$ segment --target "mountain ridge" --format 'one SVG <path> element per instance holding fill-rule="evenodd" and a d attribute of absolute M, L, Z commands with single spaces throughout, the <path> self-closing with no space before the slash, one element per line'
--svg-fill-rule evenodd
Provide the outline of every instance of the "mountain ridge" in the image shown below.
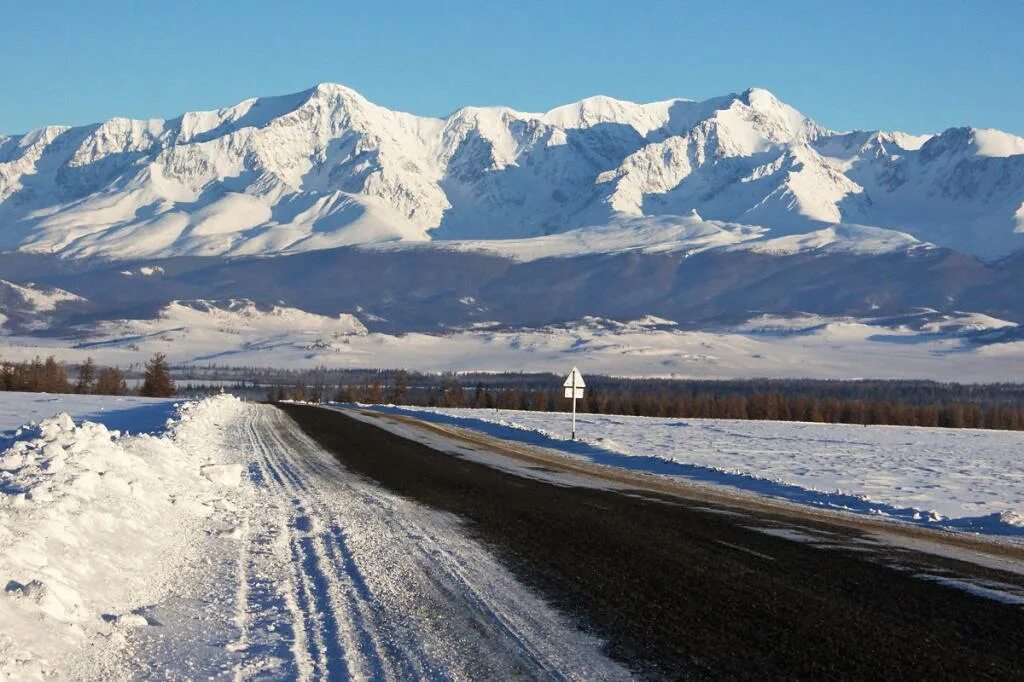
<path fill-rule="evenodd" d="M 672 99 L 642 105 L 599 95 L 535 114 L 504 107 L 461 107 L 446 118 L 423 117 L 380 107 L 346 86 L 326 83 L 291 95 L 247 99 L 233 106 L 166 119 L 113 119 L 86 127 L 47 126 L 22 135 L 0 137 L 0 249 L 119 259 L 196 255 L 235 256 L 270 255 L 375 243 L 538 238 L 580 229 L 676 216 L 743 226 L 769 240 L 828 232 L 854 234 L 849 226 L 865 226 L 904 234 L 876 241 L 898 249 L 905 236 L 987 258 L 1003 257 L 1024 247 L 1024 138 L 986 129 L 953 128 L 931 137 L 880 131 L 831 131 L 759 87 L 703 101 Z M 792 240 L 820 246 L 820 238 Z"/>

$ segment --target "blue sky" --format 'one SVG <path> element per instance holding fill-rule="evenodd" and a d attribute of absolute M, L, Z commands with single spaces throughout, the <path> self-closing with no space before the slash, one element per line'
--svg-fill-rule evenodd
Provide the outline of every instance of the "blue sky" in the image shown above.
<path fill-rule="evenodd" d="M 444 115 L 462 105 L 505 104 L 523 110 L 541 110 L 597 93 L 641 102 L 680 96 L 698 99 L 763 86 L 827 127 L 896 129 L 925 133 L 965 124 L 1024 133 L 1024 2 L 1017 0 L 851 2 L 594 0 L 573 2 L 523 0 L 326 2 L 302 1 L 53 2 L 0 0 L 0 132 L 17 133 L 48 123 L 83 124 L 115 116 L 168 117 L 185 111 L 230 105 L 251 96 L 294 92 L 326 80 L 349 85 L 381 105 L 421 114 Z"/>

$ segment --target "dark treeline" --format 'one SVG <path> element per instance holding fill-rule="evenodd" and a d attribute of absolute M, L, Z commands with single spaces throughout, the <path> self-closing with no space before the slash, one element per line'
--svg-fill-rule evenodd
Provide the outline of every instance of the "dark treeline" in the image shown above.
<path fill-rule="evenodd" d="M 800 421 L 857 424 L 879 424 L 1024 430 L 1024 386 L 1013 384 L 967 385 L 920 381 L 858 381 L 762 380 L 710 381 L 627 379 L 590 376 L 585 397 L 577 406 L 580 412 L 678 418 L 713 418 Z M 325 370 L 298 377 L 294 384 L 270 387 L 269 399 L 405 404 L 409 405 L 553 411 L 569 410 L 569 401 L 562 397 L 561 378 L 553 375 L 434 375 L 385 370 L 349 375 L 347 382 L 332 384 Z"/>
<path fill-rule="evenodd" d="M 0 390 L 11 391 L 105 395 L 128 395 L 133 393 L 151 397 L 169 397 L 175 395 L 175 388 L 166 359 L 162 354 L 157 354 L 146 364 L 143 380 L 136 392 L 129 389 L 124 371 L 115 367 L 98 367 L 91 358 L 73 368 L 74 376 L 70 376 L 66 365 L 51 356 L 43 360 L 39 358 L 25 362 L 0 362 Z"/>
<path fill-rule="evenodd" d="M 578 408 L 581 412 L 686 418 L 764 419 L 859 424 L 882 424 L 1024 430 L 1024 384 L 970 384 L 893 380 L 719 380 L 633 379 L 588 375 L 588 389 Z M 171 367 L 160 354 L 131 376 L 119 368 L 97 366 L 92 360 L 70 367 L 52 357 L 24 362 L 0 362 L 0 390 L 35 392 L 167 396 L 177 393 L 172 376 L 187 382 L 185 393 L 189 396 L 227 388 L 244 396 L 299 400 L 404 404 L 408 405 L 554 411 L 569 410 L 569 402 L 562 397 L 562 377 L 545 373 L 497 373 L 436 374 L 382 369 L 330 370 L 323 368 L 295 370 L 209 366 Z M 128 381 L 139 382 L 134 391 Z"/>

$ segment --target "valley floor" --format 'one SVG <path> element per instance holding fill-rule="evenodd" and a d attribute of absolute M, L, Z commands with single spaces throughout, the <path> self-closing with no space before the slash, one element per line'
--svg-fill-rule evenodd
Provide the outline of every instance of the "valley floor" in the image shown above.
<path fill-rule="evenodd" d="M 125 367 L 147 361 L 154 353 L 164 353 L 176 365 L 309 369 L 315 367 L 350 369 L 396 367 L 429 372 L 522 371 L 560 373 L 575 363 L 590 374 L 709 379 L 749 378 L 894 379 L 928 379 L 966 383 L 1024 382 L 1024 346 L 1013 324 L 983 316 L 965 314 L 950 320 L 936 313 L 913 315 L 913 328 L 901 320 L 860 320 L 806 316 L 793 319 L 757 318 L 740 326 L 699 330 L 680 329 L 672 322 L 649 317 L 625 323 L 595 318 L 551 327 L 512 329 L 491 326 L 434 333 L 370 333 L 354 330 L 351 315 L 336 319 L 288 309 L 269 314 L 216 311 L 199 313 L 182 305 L 166 309 L 158 319 L 101 324 L 72 338 L 0 335 L 0 351 L 6 360 L 21 361 L 52 355 L 73 365 L 91 357 L 101 365 Z"/>
<path fill-rule="evenodd" d="M 421 679 L 526 678 L 619 679 L 641 674 L 746 675 L 758 670 L 798 676 L 828 671 L 841 676 L 1003 674 L 1020 668 L 1015 639 L 1024 624 L 1024 557 L 1015 544 L 994 545 L 965 534 L 943 534 L 904 525 L 867 527 L 836 517 L 802 514 L 798 508 L 618 468 L 441 423 L 431 424 L 398 415 L 297 405 L 255 405 L 220 396 L 178 406 L 160 405 L 173 418 L 152 435 L 115 435 L 102 424 L 76 424 L 65 414 L 14 434 L 0 458 L 0 660 L 0 678 Z M 137 428 L 154 422 L 154 403 L 128 403 L 118 420 L 135 411 Z M 100 405 L 68 405 L 80 415 L 114 413 Z"/>

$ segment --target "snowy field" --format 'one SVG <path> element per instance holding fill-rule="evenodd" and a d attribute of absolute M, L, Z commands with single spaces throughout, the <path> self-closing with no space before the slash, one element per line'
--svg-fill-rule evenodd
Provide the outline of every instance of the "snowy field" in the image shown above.
<path fill-rule="evenodd" d="M 403 412 L 426 420 L 462 426 L 502 438 L 552 448 L 600 463 L 720 485 L 805 504 L 975 532 L 1024 538 L 1024 433 L 1005 431 L 751 421 L 652 418 L 585 414 L 578 417 L 579 441 L 570 441 L 570 418 L 568 414 L 467 409 L 377 407 L 381 410 Z"/>
<path fill-rule="evenodd" d="M 516 368 L 557 373 L 574 364 L 588 367 L 589 374 L 717 379 L 737 378 L 920 379 L 983 383 L 1024 380 L 1024 345 L 1016 323 L 977 313 L 943 313 L 925 308 L 898 317 L 868 318 L 757 315 L 742 323 L 702 330 L 683 328 L 673 321 L 650 315 L 624 322 L 595 317 L 539 328 L 509 328 L 489 322 L 443 332 L 394 334 L 370 332 L 357 315 L 369 322 L 374 316 L 366 311 L 330 317 L 278 305 L 265 310 L 244 299 L 224 302 L 198 301 L 168 304 L 153 320 L 104 321 L 76 331 L 73 338 L 0 334 L 0 350 L 6 360 L 21 361 L 52 355 L 73 364 L 92 356 L 100 365 L 125 366 L 144 363 L 155 353 L 165 353 L 173 364 L 217 364 L 237 367 L 328 368 L 402 367 L 426 372 L 475 371 L 501 372 Z"/>
<path fill-rule="evenodd" d="M 87 420 L 102 424 L 112 430 L 135 433 L 146 433 L 163 428 L 167 419 L 174 414 L 175 403 L 174 399 L 145 398 L 130 396 L 103 396 L 10 392 L 0 392 L 0 439 L 10 437 L 18 428 L 31 422 L 38 422 L 64 411 L 76 420 Z"/>

